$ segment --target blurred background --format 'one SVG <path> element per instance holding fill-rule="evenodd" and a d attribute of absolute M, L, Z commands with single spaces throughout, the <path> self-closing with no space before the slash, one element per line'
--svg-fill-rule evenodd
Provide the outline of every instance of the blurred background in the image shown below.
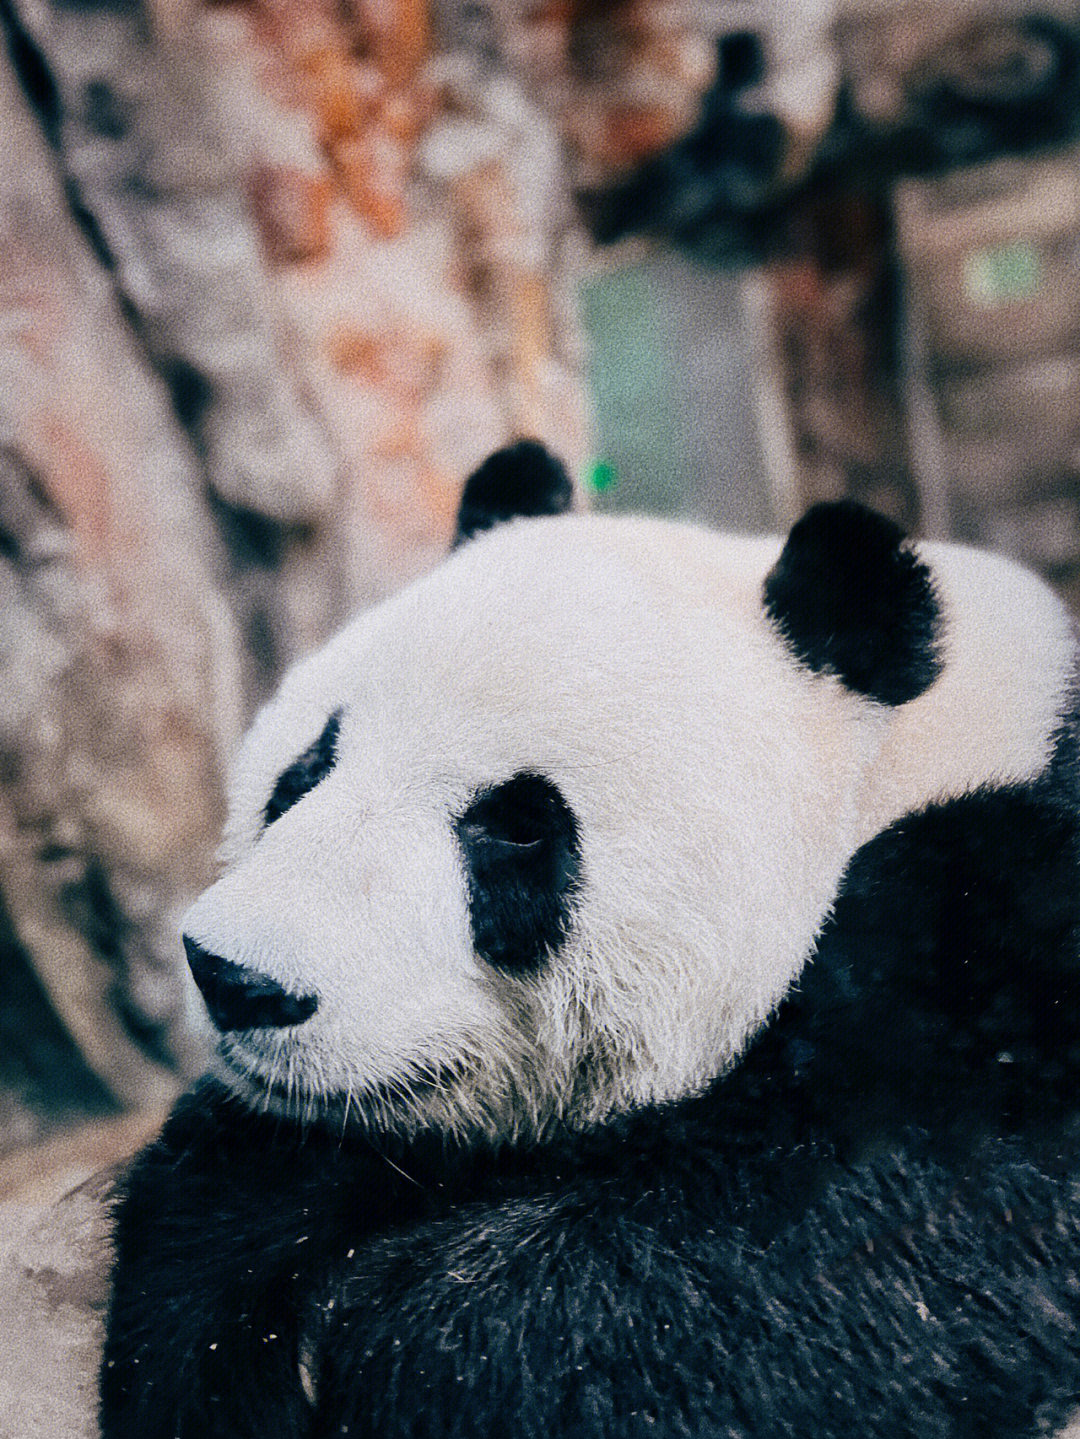
<path fill-rule="evenodd" d="M 511 436 L 538 435 L 569 462 L 585 505 L 680 515 L 735 529 L 782 528 L 812 500 L 854 494 L 924 535 L 978 540 L 1026 560 L 1080 604 L 1080 3 L 980 0 L 43 0 L 0 0 L 0 1194 L 51 1193 L 136 1143 L 204 1058 L 186 1017 L 176 917 L 212 872 L 225 765 L 242 728 L 293 658 L 444 553 L 465 474 Z"/>

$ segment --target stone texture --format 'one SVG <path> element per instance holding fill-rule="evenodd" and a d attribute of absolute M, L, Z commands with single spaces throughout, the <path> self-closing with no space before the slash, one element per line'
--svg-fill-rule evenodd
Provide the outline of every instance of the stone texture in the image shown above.
<path fill-rule="evenodd" d="M 160 380 L 146 369 L 106 279 L 70 217 L 46 147 L 6 68 L 0 67 L 0 122 L 9 162 L 0 164 L 0 238 L 6 258 L 0 282 L 0 556 L 0 767 L 0 886 L 10 924 L 81 1055 L 112 1096 L 125 1105 L 161 1100 L 173 1087 L 172 1071 L 196 1059 L 183 1023 L 173 927 L 177 902 L 202 876 L 219 817 L 219 765 L 241 719 L 237 659 L 229 616 L 214 588 L 215 536 L 195 502 L 197 468 Z"/>
<path fill-rule="evenodd" d="M 3 1357 L 0 1361 L 0 1439 L 95 1439 L 99 1432 L 96 1417 L 97 1372 L 100 1361 L 110 1256 L 106 1206 L 108 1179 L 104 1176 L 85 1185 L 54 1206 L 0 1204 L 0 1331 L 4 1336 Z"/>

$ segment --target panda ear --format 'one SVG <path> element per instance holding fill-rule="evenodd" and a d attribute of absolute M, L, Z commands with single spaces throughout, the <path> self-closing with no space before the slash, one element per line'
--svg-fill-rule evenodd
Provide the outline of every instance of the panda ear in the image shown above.
<path fill-rule="evenodd" d="M 573 498 L 573 487 L 565 466 L 538 441 L 526 439 L 495 452 L 467 479 L 461 499 L 454 542 L 455 547 L 481 532 L 513 518 L 555 515 L 570 509 Z"/>
<path fill-rule="evenodd" d="M 792 528 L 778 561 L 765 579 L 763 596 L 766 612 L 796 657 L 814 672 L 835 674 L 848 688 L 884 705 L 901 705 L 926 690 L 940 673 L 940 608 L 929 568 L 913 552 L 901 529 L 890 520 L 849 500 L 813 506 Z"/>

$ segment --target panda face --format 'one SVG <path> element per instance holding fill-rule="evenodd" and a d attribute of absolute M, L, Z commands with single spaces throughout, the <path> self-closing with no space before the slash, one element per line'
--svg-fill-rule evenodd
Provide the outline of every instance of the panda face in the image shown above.
<path fill-rule="evenodd" d="M 193 907 L 184 923 L 194 966 L 220 1026 L 222 1059 L 233 1082 L 254 1101 L 300 1114 L 352 1115 L 378 1127 L 535 1134 L 560 1118 L 589 1123 L 620 1107 L 689 1093 L 721 1071 L 775 1005 L 807 956 L 855 842 L 862 776 L 882 737 L 886 711 L 797 660 L 763 610 L 760 585 L 780 542 L 729 538 L 656 522 L 569 516 L 510 525 L 463 548 L 431 575 L 357 621 L 293 672 L 253 726 L 235 768 L 223 876 Z M 274 1023 L 272 996 L 285 994 L 285 1022 Z"/>

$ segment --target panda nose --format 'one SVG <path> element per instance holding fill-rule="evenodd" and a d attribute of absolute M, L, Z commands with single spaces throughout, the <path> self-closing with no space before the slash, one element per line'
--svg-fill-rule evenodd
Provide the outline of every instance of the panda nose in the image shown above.
<path fill-rule="evenodd" d="M 215 1025 L 221 1031 L 269 1027 L 274 1028 L 300 1024 L 315 1012 L 319 1000 L 313 995 L 293 995 L 268 977 L 212 954 L 185 935 L 183 941 L 189 965 Z"/>

